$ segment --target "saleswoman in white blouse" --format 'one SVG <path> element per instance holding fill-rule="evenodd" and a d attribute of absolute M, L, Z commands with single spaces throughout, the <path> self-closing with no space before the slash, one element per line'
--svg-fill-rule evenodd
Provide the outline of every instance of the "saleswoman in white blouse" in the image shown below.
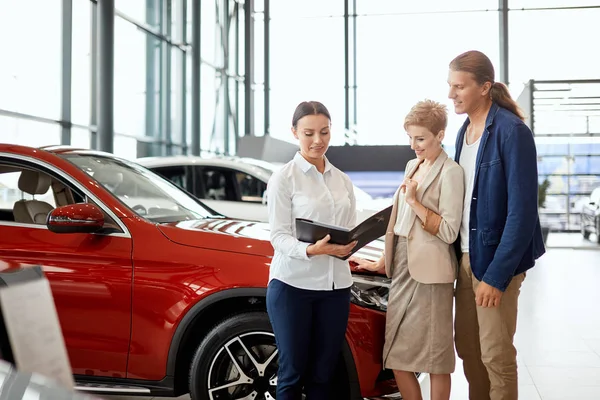
<path fill-rule="evenodd" d="M 334 257 L 348 255 L 356 243 L 343 246 L 328 243 L 329 235 L 314 244 L 301 242 L 295 238 L 295 218 L 304 218 L 339 226 L 354 228 L 356 217 L 356 204 L 352 184 L 348 176 L 332 165 L 325 156 L 330 140 L 331 117 L 324 104 L 312 101 L 299 104 L 292 118 L 292 133 L 299 142 L 299 151 L 292 160 L 271 176 L 267 189 L 268 208 L 272 242 L 275 252 L 271 265 L 267 297 L 267 308 L 279 351 L 279 365 L 277 391 L 277 400 L 296 400 L 301 398 L 303 385 L 307 400 L 331 399 L 330 383 L 343 343 L 349 315 L 351 276 L 348 262 Z"/>

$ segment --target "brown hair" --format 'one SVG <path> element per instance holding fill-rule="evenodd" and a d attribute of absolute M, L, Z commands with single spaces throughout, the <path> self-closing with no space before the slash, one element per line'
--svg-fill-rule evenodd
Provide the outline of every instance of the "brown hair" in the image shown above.
<path fill-rule="evenodd" d="M 444 105 L 435 101 L 426 99 L 427 100 L 420 101 L 413 106 L 405 118 L 404 125 L 404 129 L 406 130 L 408 126 L 420 126 L 428 129 L 435 135 L 437 136 L 439 132 L 446 129 L 448 117 L 447 114 L 447 107 Z"/>
<path fill-rule="evenodd" d="M 306 101 L 299 104 L 296 109 L 293 115 L 292 125 L 296 130 L 298 121 L 305 116 L 310 115 L 323 115 L 327 117 L 331 122 L 331 118 L 328 110 L 322 103 L 315 101 Z"/>
<path fill-rule="evenodd" d="M 449 66 L 452 71 L 470 72 L 480 86 L 489 81 L 492 85 L 490 91 L 491 100 L 500 106 L 507 109 L 523 120 L 525 119 L 522 111 L 517 103 L 512 98 L 506 85 L 500 82 L 495 82 L 494 78 L 495 74 L 493 65 L 489 58 L 483 52 L 472 50 L 461 54 L 452 60 Z"/>

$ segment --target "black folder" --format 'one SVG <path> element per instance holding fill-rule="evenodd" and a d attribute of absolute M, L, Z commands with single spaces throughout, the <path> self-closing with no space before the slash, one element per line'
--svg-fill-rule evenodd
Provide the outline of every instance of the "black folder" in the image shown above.
<path fill-rule="evenodd" d="M 344 245 L 348 244 L 356 240 L 358 242 L 349 255 L 345 257 L 336 257 L 343 260 L 347 259 L 355 252 L 369 243 L 385 235 L 391 214 L 393 206 L 389 206 L 368 218 L 352 229 L 343 227 L 330 225 L 307 219 L 296 218 L 295 222 L 296 226 L 296 235 L 297 239 L 303 242 L 314 243 L 329 234 L 331 239 L 328 243 Z"/>

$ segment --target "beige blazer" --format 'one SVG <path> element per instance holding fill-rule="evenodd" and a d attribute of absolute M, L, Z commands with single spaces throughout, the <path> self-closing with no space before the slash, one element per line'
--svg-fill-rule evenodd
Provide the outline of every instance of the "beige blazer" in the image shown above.
<path fill-rule="evenodd" d="M 461 224 L 464 198 L 464 180 L 462 167 L 454 161 L 443 150 L 424 179 L 418 186 L 416 197 L 418 201 L 431 211 L 428 216 L 428 222 L 424 227 L 419 217 L 413 212 L 409 213 L 410 232 L 407 238 L 408 246 L 408 267 L 411 277 L 418 282 L 427 284 L 440 283 L 452 283 L 456 278 L 458 265 L 453 245 L 458 236 Z M 398 188 L 394 197 L 393 207 L 385 238 L 385 250 L 384 254 L 386 276 L 392 277 L 394 262 L 393 257 L 397 238 L 394 232 L 398 210 L 398 201 L 404 201 Z M 405 175 L 408 179 L 413 175 L 421 161 L 416 158 L 408 162 Z"/>

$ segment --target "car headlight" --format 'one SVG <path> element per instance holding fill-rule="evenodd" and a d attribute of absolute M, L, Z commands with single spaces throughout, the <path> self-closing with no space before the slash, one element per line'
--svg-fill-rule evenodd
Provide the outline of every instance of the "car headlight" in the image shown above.
<path fill-rule="evenodd" d="M 376 309 L 382 311 L 386 311 L 388 302 L 389 290 L 392 281 L 387 277 L 367 275 L 361 275 L 353 274 L 353 284 L 351 287 L 351 302 L 360 306 Z"/>

